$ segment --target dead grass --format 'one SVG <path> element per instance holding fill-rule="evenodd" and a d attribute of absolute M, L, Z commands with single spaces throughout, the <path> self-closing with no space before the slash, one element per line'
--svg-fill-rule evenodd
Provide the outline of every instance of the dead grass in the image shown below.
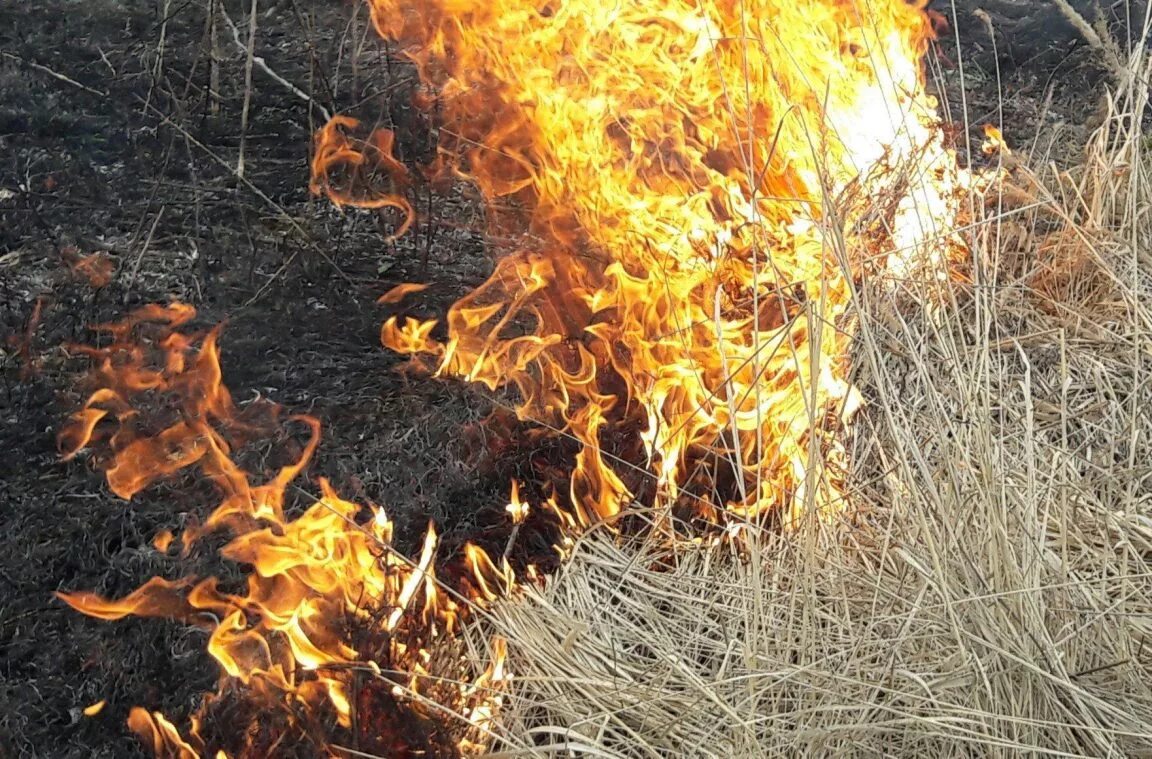
<path fill-rule="evenodd" d="M 855 378 L 869 401 L 850 433 L 854 511 L 835 524 L 810 523 L 785 536 L 749 530 L 741 548 L 635 544 L 601 531 L 582 538 L 567 565 L 546 585 L 496 609 L 495 630 L 509 639 L 509 665 L 515 684 L 503 711 L 501 756 L 995 756 L 1027 753 L 1060 756 L 1152 756 L 1152 307 L 1152 165 L 1143 131 L 1149 67 L 1137 56 L 1076 172 L 1061 172 L 1035 159 L 1030 167 L 1010 166 L 1012 192 L 990 198 L 970 238 L 972 283 L 955 286 L 934 308 L 923 308 L 913 286 L 862 290 Z"/>
<path fill-rule="evenodd" d="M 1007 213 L 981 228 L 980 250 L 999 251 L 979 262 L 997 273 L 935 318 L 879 293 L 864 293 L 858 381 L 872 396 L 852 440 L 860 513 L 841 530 L 813 525 L 792 538 L 756 534 L 740 558 L 723 549 L 683 548 L 676 554 L 590 535 L 547 590 L 501 609 L 495 624 L 511 637 L 516 688 L 507 701 L 500 748 L 514 754 L 614 756 L 832 753 L 1001 753 L 1034 745 L 1096 755 L 1111 745 L 1134 754 L 1148 744 L 1148 557 L 1150 538 L 1146 445 L 1147 291 L 1147 175 L 1117 168 L 1141 164 L 1137 149 L 1102 141 L 1070 182 L 1033 163 L 1051 192 L 1040 211 Z M 333 422 L 332 469 L 388 497 L 421 528 L 426 507 L 442 522 L 462 510 L 439 478 L 456 417 L 429 410 L 460 406 L 460 397 L 382 387 L 384 372 L 358 351 L 372 342 L 376 320 L 360 312 L 382 288 L 350 300 L 343 279 L 325 296 L 310 284 L 329 270 L 304 254 L 288 274 L 283 251 L 303 248 L 293 225 L 249 227 L 270 210 L 318 220 L 313 231 L 357 280 L 412 278 L 370 258 L 367 271 L 350 259 L 358 249 L 377 254 L 377 237 L 356 218 L 317 212 L 296 169 L 315 112 L 391 95 L 392 77 L 378 88 L 361 81 L 356 61 L 372 58 L 362 18 L 352 17 L 344 41 L 325 40 L 323 22 L 291 34 L 283 2 L 262 9 L 255 90 L 245 178 L 275 202 L 231 185 L 238 107 L 249 91 L 247 47 L 229 25 L 212 27 L 210 56 L 199 24 L 158 26 L 137 10 L 170 7 L 183 24 L 193 3 L 95 3 L 59 32 L 70 44 L 43 41 L 0 66 L 9 94 L 0 118 L 16 137 L 3 187 L 14 188 L 91 165 L 96 188 L 121 175 L 98 206 L 21 190 L 20 204 L 49 196 L 45 227 L 98 237 L 127 265 L 147 255 L 131 287 L 138 296 L 226 299 L 216 310 L 243 310 L 255 272 L 266 302 L 301 301 L 289 310 L 247 312 L 271 330 L 234 325 L 236 363 L 237 386 L 271 388 L 280 400 L 349 405 Z M 117 594 L 175 566 L 147 550 L 152 534 L 178 517 L 164 493 L 131 509 L 96 494 L 95 476 L 62 480 L 46 432 L 52 387 L 41 383 L 23 403 L 9 477 L 9 551 L 3 619 L 7 680 L 0 689 L 0 744 L 19 755 L 128 756 L 123 713 L 134 702 L 177 715 L 214 677 L 195 656 L 203 640 L 171 626 L 159 635 L 152 624 L 106 625 L 42 608 L 56 587 L 94 587 Z M 453 254 L 445 288 L 476 274 L 458 252 L 479 247 L 469 230 L 443 224 L 438 243 Z M 91 300 L 55 309 L 73 341 Z M 7 230 L 16 249 L 47 233 L 30 224 Z M 114 144 L 121 120 L 156 142 Z M 280 324 L 313 324 L 285 354 Z M 414 260 L 433 245 L 430 231 L 421 249 L 401 246 L 384 261 Z M 109 707 L 98 720 L 80 720 L 77 708 L 108 697 Z M 212 283 L 209 262 L 229 262 L 229 282 Z M 158 93 L 172 97 L 165 119 L 154 109 Z M 126 293 L 121 288 L 100 301 L 101 315 Z M 333 352 L 335 323 L 350 339 Z M 325 59 L 306 66 L 305 42 Z M 94 26 L 124 50 L 101 45 Z M 461 211 L 436 205 L 441 220 Z M 4 280 L 5 306 L 16 300 Z"/>

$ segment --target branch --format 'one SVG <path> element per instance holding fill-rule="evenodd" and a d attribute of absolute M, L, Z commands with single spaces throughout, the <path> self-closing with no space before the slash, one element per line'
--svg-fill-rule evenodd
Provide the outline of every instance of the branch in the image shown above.
<path fill-rule="evenodd" d="M 275 81 L 290 91 L 299 98 L 307 102 L 318 110 L 326 121 L 331 120 L 332 116 L 328 110 L 311 96 L 278 74 L 268 66 L 263 57 L 253 55 L 251 59 L 253 64 Z M 246 56 L 248 55 L 248 47 L 242 40 L 239 30 L 221 3 L 219 7 L 219 11 L 231 31 L 234 43 L 238 50 Z"/>
<path fill-rule="evenodd" d="M 0 51 L 0 55 L 28 66 L 36 70 L 40 71 L 68 84 L 83 90 L 89 93 L 103 97 L 108 97 L 108 93 L 97 90 L 87 86 L 71 78 L 48 67 L 13 54 L 4 51 Z"/>

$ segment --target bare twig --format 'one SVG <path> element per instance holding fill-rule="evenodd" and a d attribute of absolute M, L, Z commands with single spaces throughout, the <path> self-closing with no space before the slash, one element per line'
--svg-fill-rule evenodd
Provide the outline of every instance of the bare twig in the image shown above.
<path fill-rule="evenodd" d="M 11 60 L 18 62 L 29 67 L 89 93 L 103 97 L 107 97 L 108 93 L 94 89 L 48 67 L 13 54 L 4 51 L 0 51 L 0 55 Z"/>
<path fill-rule="evenodd" d="M 164 65 L 167 43 L 167 32 L 172 0 L 159 0 L 160 29 L 155 51 L 156 57 L 152 70 L 152 81 L 146 100 L 146 105 L 151 103 L 152 95 L 159 81 L 164 77 Z"/>
<path fill-rule="evenodd" d="M 166 207 L 162 206 L 154 218 L 148 234 L 135 258 L 132 268 L 125 284 L 125 290 L 123 298 L 125 305 L 129 300 L 133 288 L 135 284 L 142 261 L 148 250 L 154 237 L 157 228 L 166 211 Z"/>
<path fill-rule="evenodd" d="M 326 121 L 331 119 L 331 114 L 326 108 L 307 93 L 281 76 L 271 69 L 262 57 L 253 55 L 251 59 L 252 64 L 283 87 L 287 89 L 300 99 L 308 103 L 319 111 Z M 242 51 L 247 53 L 247 46 L 242 42 L 239 30 L 221 3 L 219 7 L 219 12 L 232 33 L 234 44 Z"/>
<path fill-rule="evenodd" d="M 247 46 L 246 51 L 245 80 L 244 98 L 241 117 L 241 129 L 236 171 L 237 176 L 244 176 L 244 169 L 245 150 L 248 128 L 248 123 L 252 92 L 252 75 L 255 53 L 255 44 L 257 24 L 258 0 L 251 0 Z"/>
<path fill-rule="evenodd" d="M 350 283 L 354 282 L 332 259 L 321 247 L 315 244 L 307 230 L 279 204 L 246 178 L 235 174 L 235 167 L 194 137 L 182 126 L 154 106 L 147 107 L 165 124 L 176 130 L 215 162 L 231 172 L 250 191 L 276 212 L 278 217 L 287 223 L 308 243 L 309 247 L 331 266 L 338 276 Z M 271 285 L 299 254 L 295 250 L 276 273 L 244 306 L 250 305 L 261 297 Z"/>
<path fill-rule="evenodd" d="M 223 57 L 220 47 L 219 16 L 219 0 L 210 0 L 208 6 L 207 30 L 209 53 L 208 109 L 209 115 L 214 116 L 219 115 L 220 105 L 220 89 L 221 85 L 220 70 L 220 63 Z"/>

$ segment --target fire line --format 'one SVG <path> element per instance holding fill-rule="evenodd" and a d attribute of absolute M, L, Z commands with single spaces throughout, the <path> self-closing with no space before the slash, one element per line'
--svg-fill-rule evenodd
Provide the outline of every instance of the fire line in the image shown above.
<path fill-rule="evenodd" d="M 379 34 L 400 43 L 438 105 L 440 145 L 433 165 L 414 170 L 391 155 L 396 135 L 339 115 L 315 136 L 311 187 L 341 205 L 394 209 L 404 217 L 398 236 L 419 221 L 404 189 L 422 181 L 454 176 L 479 188 L 492 238 L 522 241 L 499 255 L 491 277 L 437 320 L 391 317 L 381 328 L 383 345 L 424 365 L 430 374 L 514 392 L 516 415 L 572 441 L 570 467 L 552 483 L 510 483 L 506 517 L 510 545 L 529 532 L 548 536 L 559 558 L 581 530 L 641 508 L 656 531 L 770 519 L 786 529 L 807 517 L 833 519 L 845 508 L 837 434 L 861 402 L 847 375 L 853 284 L 867 275 L 933 281 L 964 248 L 954 235 L 968 178 L 949 149 L 920 64 L 934 33 L 925 3 L 887 0 L 632 0 L 608 5 L 575 0 L 369 0 Z M 337 757 L 343 738 L 381 756 L 466 755 L 495 745 L 501 702 L 513 682 L 504 641 L 492 638 L 483 657 L 464 649 L 457 631 L 484 608 L 548 571 L 524 556 L 469 544 L 448 551 L 431 524 L 415 558 L 405 558 L 392 545 L 392 522 L 381 507 L 346 501 L 321 477 L 319 497 L 298 516 L 285 506 L 319 444 L 320 421 L 306 415 L 285 416 L 272 403 L 238 407 L 222 382 L 217 329 L 194 330 L 194 308 L 174 304 L 148 307 L 100 330 L 111 338 L 107 348 L 77 347 L 92 360 L 93 393 L 59 436 L 64 456 L 99 451 L 111 491 L 127 500 L 160 479 L 191 471 L 213 483 L 221 500 L 203 523 L 157 540 L 189 551 L 209 532 L 227 533 L 223 557 L 251 568 L 244 591 L 230 592 L 215 579 L 153 580 L 119 601 L 77 591 L 59 596 L 77 610 L 109 621 L 131 615 L 172 618 L 204 628 L 222 680 L 186 728 L 137 706 L 128 723 L 159 756 L 267 756 L 294 742 Z M 274 438 L 283 442 L 282 463 L 265 474 L 244 470 L 239 455 L 250 442 Z M 392 307 L 424 286 L 408 282 L 380 298 Z M 232 721 L 225 736 L 205 717 L 225 705 Z M 168 415 L 155 411 L 157 398 L 168 399 Z"/>

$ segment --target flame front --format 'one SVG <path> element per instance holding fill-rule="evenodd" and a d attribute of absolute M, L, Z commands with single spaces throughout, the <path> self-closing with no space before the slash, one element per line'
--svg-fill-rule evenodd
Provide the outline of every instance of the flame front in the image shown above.
<path fill-rule="evenodd" d="M 406 44 L 426 83 L 438 92 L 445 117 L 441 161 L 476 183 L 488 203 L 492 232 L 524 243 L 501 258 L 491 279 L 448 311 L 446 341 L 433 340 L 434 322 L 391 318 L 382 329 L 383 343 L 399 352 L 434 355 L 440 374 L 519 391 L 521 418 L 544 424 L 580 442 L 566 500 L 583 525 L 614 516 L 632 502 L 683 507 L 696 515 L 728 511 L 749 517 L 784 508 L 789 522 L 809 507 L 832 513 L 840 498 L 825 477 L 812 477 L 828 420 L 846 417 L 856 405 L 844 368 L 851 277 L 886 250 L 901 251 L 890 263 L 907 275 L 915 258 L 943 258 L 946 244 L 931 240 L 957 212 L 949 192 L 959 177 L 939 138 L 934 101 L 924 90 L 920 60 L 933 34 L 923 3 L 894 0 L 632 0 L 615 4 L 530 0 L 370 0 L 379 33 Z M 342 132 L 321 134 L 320 173 L 359 167 L 388 140 L 372 137 L 370 151 L 356 152 Z M 623 466 L 605 458 L 605 437 L 624 429 L 639 429 L 637 454 Z"/>
<path fill-rule="evenodd" d="M 289 517 L 285 495 L 311 459 L 321 434 L 318 420 L 304 415 L 279 421 L 276 406 L 238 408 L 221 382 L 217 328 L 203 333 L 186 329 L 196 311 L 180 304 L 144 307 L 122 322 L 97 328 L 114 338 L 108 347 L 79 349 L 94 359 L 94 391 L 60 436 L 61 448 L 69 458 L 85 448 L 107 452 L 106 475 L 113 492 L 128 499 L 155 480 L 195 467 L 215 485 L 222 499 L 203 524 L 186 526 L 180 538 L 186 554 L 205 533 L 225 529 L 233 536 L 220 552 L 225 559 L 252 567 L 244 592 L 227 593 L 214 577 L 173 581 L 154 578 L 121 600 L 110 601 L 88 592 L 61 593 L 62 600 L 88 615 L 111 621 L 130 615 L 177 619 L 208 631 L 207 649 L 223 670 L 219 699 L 233 696 L 236 687 L 245 686 L 252 708 L 248 724 L 229 724 L 227 735 L 202 736 L 198 718 L 185 736 L 162 715 L 136 708 L 128 723 L 160 756 L 199 756 L 214 748 L 220 756 L 266 756 L 285 741 L 322 746 L 331 721 L 376 751 L 400 757 L 433 741 L 419 725 L 434 722 L 428 705 L 478 719 L 443 733 L 450 748 L 477 740 L 506 680 L 502 642 L 493 641 L 494 660 L 483 664 L 443 657 L 461 616 L 472 605 L 494 598 L 489 577 L 467 573 L 483 552 L 466 544 L 453 566 L 452 557 L 439 557 L 456 576 L 450 593 L 437 580 L 439 540 L 430 525 L 416 560 L 405 559 L 392 546 L 392 524 L 382 508 L 344 501 L 322 477 L 319 497 L 299 515 Z M 233 454 L 251 440 L 288 438 L 296 457 L 259 484 L 237 464 Z M 386 700 L 395 723 L 378 730 L 371 722 L 352 725 L 364 699 Z M 156 405 L 157 398 L 175 400 L 177 415 Z M 283 713 L 271 721 L 261 710 L 277 705 Z M 158 550 L 167 550 L 172 535 L 158 537 Z"/>
<path fill-rule="evenodd" d="M 61 595 L 74 608 L 107 620 L 130 614 L 178 618 L 204 627 L 223 673 L 219 701 L 243 688 L 250 718 L 223 739 L 209 740 L 198 717 L 184 734 L 160 714 L 134 708 L 129 722 L 160 753 L 266 756 L 286 739 L 323 741 L 326 715 L 367 749 L 397 756 L 480 751 L 488 745 L 508 676 L 502 640 L 491 642 L 491 662 L 476 663 L 450 644 L 469 608 L 489 603 L 540 573 L 538 566 L 509 554 L 521 530 L 543 530 L 562 556 L 565 539 L 636 504 L 652 508 L 666 527 L 668 514 L 713 520 L 775 516 L 786 527 L 807 513 L 833 516 L 843 500 L 835 478 L 822 470 L 837 450 L 833 432 L 859 403 L 845 371 L 854 281 L 868 272 L 937 278 L 962 244 L 952 236 L 966 179 L 946 147 L 920 63 L 933 31 L 924 3 L 893 0 L 630 0 L 607 4 L 573 0 L 368 0 L 378 32 L 401 42 L 439 104 L 440 156 L 421 173 L 392 158 L 393 135 L 383 129 L 358 138 L 359 122 L 340 115 L 317 134 L 311 187 L 341 204 L 400 211 L 400 235 L 417 220 L 402 192 L 423 178 L 462 176 L 481 189 L 494 239 L 516 239 L 485 284 L 450 308 L 443 331 L 437 321 L 391 318 L 382 327 L 383 343 L 396 351 L 434 360 L 436 374 L 516 391 L 518 415 L 575 442 L 571 466 L 549 483 L 511 483 L 504 556 L 468 544 L 446 556 L 431 525 L 414 560 L 397 554 L 384 510 L 344 501 L 321 479 L 321 496 L 298 516 L 290 517 L 285 492 L 302 475 L 319 441 L 319 421 L 305 415 L 279 420 L 274 409 L 238 408 L 221 382 L 217 331 L 189 332 L 194 313 L 188 306 L 149 307 L 106 329 L 113 345 L 84 351 L 94 359 L 96 389 L 60 436 L 66 457 L 91 447 L 105 451 L 111 490 L 127 499 L 158 479 L 196 468 L 216 485 L 222 500 L 206 520 L 179 536 L 185 551 L 213 529 L 232 534 L 223 556 L 252 568 L 245 593 L 226 593 L 215 580 L 151 581 L 119 602 L 80 592 Z M 269 431 L 296 441 L 294 456 L 260 483 L 238 465 L 235 451 Z M 150 396 L 176 397 L 179 415 L 148 420 Z M 424 286 L 408 282 L 379 301 L 391 307 Z M 445 713 L 464 718 L 461 729 L 441 730 Z"/>

